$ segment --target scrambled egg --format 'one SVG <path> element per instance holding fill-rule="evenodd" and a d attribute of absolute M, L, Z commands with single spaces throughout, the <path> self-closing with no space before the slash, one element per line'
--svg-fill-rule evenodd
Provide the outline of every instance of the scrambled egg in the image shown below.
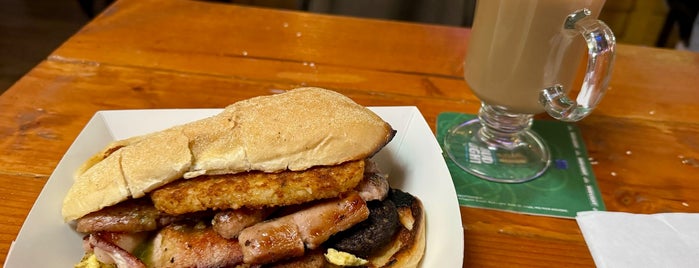
<path fill-rule="evenodd" d="M 99 262 L 94 254 L 91 254 L 84 256 L 80 263 L 76 264 L 74 268 L 108 268 L 113 267 L 115 266 L 104 264 L 100 262 Z"/>
<path fill-rule="evenodd" d="M 358 266 L 367 264 L 368 262 L 367 260 L 360 258 L 352 254 L 345 252 L 340 251 L 330 248 L 329 247 L 328 252 L 324 254 L 327 261 L 333 264 L 341 266 Z"/>

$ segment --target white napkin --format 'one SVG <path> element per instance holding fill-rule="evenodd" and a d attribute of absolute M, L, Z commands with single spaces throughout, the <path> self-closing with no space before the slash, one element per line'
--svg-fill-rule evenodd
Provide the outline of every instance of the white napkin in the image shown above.
<path fill-rule="evenodd" d="M 636 214 L 617 212 L 586 211 L 578 213 L 576 219 L 597 267 L 604 268 L 633 267 L 670 267 L 674 268 L 689 267 L 699 267 L 699 213 Z"/>

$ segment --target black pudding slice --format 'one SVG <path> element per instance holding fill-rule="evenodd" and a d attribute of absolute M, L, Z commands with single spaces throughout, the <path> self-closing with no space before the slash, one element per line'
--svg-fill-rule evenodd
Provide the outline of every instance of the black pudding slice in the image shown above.
<path fill-rule="evenodd" d="M 415 197 L 408 193 L 402 191 L 398 189 L 391 188 L 389 194 L 388 198 L 389 198 L 393 201 L 397 208 L 398 207 L 412 207 L 414 202 L 415 202 Z"/>
<path fill-rule="evenodd" d="M 383 201 L 371 201 L 367 203 L 370 213 L 369 218 L 347 230 L 339 233 L 332 237 L 326 245 L 331 248 L 350 253 L 362 258 L 367 258 L 374 252 L 391 241 L 399 226 L 399 220 L 396 206 L 388 197 Z"/>

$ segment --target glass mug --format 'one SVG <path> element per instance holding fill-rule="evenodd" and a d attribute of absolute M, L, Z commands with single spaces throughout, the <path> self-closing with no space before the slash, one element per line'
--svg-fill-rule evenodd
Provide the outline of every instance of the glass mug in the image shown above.
<path fill-rule="evenodd" d="M 550 164 L 550 153 L 544 141 L 535 133 L 530 130 L 533 115 L 545 112 L 558 120 L 567 121 L 578 121 L 588 115 L 600 101 L 606 90 L 610 78 L 615 52 L 615 38 L 611 30 L 597 18 L 604 4 L 605 0 L 482 0 L 477 2 L 468 51 L 465 62 L 465 78 L 474 94 L 483 102 L 477 118 L 463 123 L 447 131 L 444 142 L 446 154 L 461 168 L 474 175 L 487 180 L 510 183 L 517 183 L 531 180 L 543 174 Z M 575 101 L 567 96 L 574 81 L 583 56 L 586 51 L 588 56 L 587 67 L 581 89 Z"/>

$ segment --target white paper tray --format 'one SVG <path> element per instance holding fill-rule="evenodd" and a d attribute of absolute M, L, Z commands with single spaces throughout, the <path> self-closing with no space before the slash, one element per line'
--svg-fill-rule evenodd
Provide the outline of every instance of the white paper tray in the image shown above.
<path fill-rule="evenodd" d="M 64 223 L 60 213 L 63 198 L 71 185 L 73 172 L 87 159 L 112 141 L 163 129 L 216 114 L 221 109 L 165 109 L 161 110 L 125 110 L 97 112 L 87 124 L 66 153 L 50 177 L 36 201 L 10 250 L 4 267 L 73 267 L 83 255 L 81 243 L 82 235 L 74 231 L 68 224 Z M 458 202 L 450 175 L 441 153 L 441 149 L 424 118 L 416 107 L 370 107 L 397 131 L 397 136 L 374 158 L 380 167 L 388 173 L 392 186 L 401 189 L 419 197 L 425 207 L 427 218 L 427 246 L 421 267 L 462 267 L 463 255 L 463 232 Z"/>

